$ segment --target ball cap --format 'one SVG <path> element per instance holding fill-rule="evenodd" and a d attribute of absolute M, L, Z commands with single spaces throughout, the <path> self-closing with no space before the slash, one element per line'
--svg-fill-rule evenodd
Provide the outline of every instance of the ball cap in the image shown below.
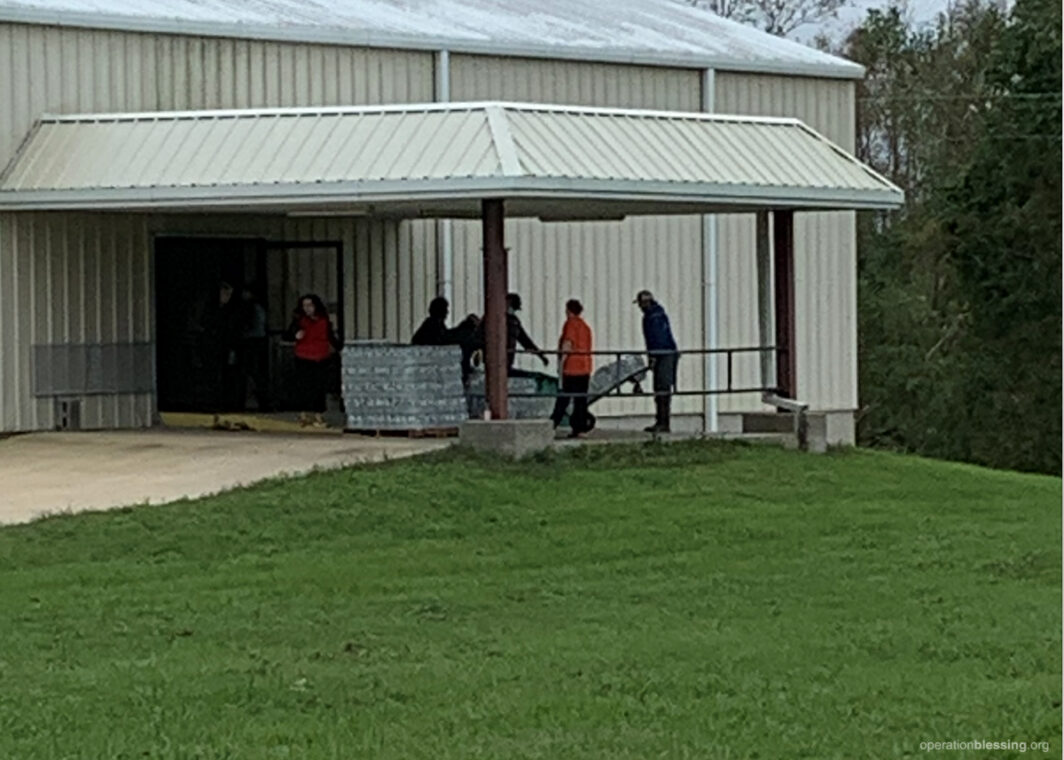
<path fill-rule="evenodd" d="M 653 300 L 653 294 L 648 290 L 640 290 L 637 294 L 633 302 L 634 303 L 638 304 L 640 301 L 650 299 L 648 300 Z"/>

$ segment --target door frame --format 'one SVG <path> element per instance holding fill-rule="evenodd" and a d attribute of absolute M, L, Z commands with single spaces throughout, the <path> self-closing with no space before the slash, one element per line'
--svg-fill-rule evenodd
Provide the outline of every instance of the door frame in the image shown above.
<path fill-rule="evenodd" d="M 152 346 L 152 373 L 151 414 L 152 424 L 160 424 L 162 411 L 160 406 L 158 353 L 159 349 L 158 322 L 158 259 L 160 255 L 159 244 L 160 240 L 196 240 L 237 241 L 244 243 L 255 243 L 261 269 L 269 249 L 283 250 L 318 248 L 330 250 L 335 254 L 337 285 L 337 313 L 334 327 L 340 339 L 344 339 L 346 312 L 343 243 L 338 239 L 309 240 L 271 239 L 263 235 L 250 232 L 231 233 L 155 230 L 150 233 L 150 254 L 146 273 L 149 287 L 150 335 Z"/>
<path fill-rule="evenodd" d="M 341 240 L 332 239 L 320 240 L 285 240 L 273 241 L 266 239 L 261 239 L 259 247 L 259 254 L 264 260 L 270 250 L 278 250 L 282 251 L 319 248 L 324 249 L 332 249 L 336 257 L 337 305 L 334 328 L 339 338 L 344 340 L 344 326 L 346 319 L 346 314 L 344 270 L 343 244 Z"/>

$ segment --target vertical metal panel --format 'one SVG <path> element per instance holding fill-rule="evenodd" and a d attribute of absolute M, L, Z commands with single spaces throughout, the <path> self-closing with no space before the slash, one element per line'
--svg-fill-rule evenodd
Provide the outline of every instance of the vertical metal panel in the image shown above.
<path fill-rule="evenodd" d="M 857 407 L 856 308 L 856 230 L 854 213 L 802 213 L 795 214 L 795 291 L 797 359 L 797 395 L 815 409 L 851 410 Z M 853 151 L 855 139 L 854 84 L 849 81 L 718 72 L 716 79 L 716 110 L 721 113 L 797 117 L 847 150 Z M 750 345 L 756 340 L 756 286 L 753 215 L 724 215 L 719 219 L 718 318 L 721 346 Z M 757 395 L 722 398 L 721 412 L 763 409 Z M 744 384 L 757 380 L 757 361 L 737 361 L 734 381 Z M 726 367 L 720 366 L 718 375 L 723 383 Z"/>
<path fill-rule="evenodd" d="M 435 226 L 426 222 L 331 217 L 323 219 L 294 219 L 286 221 L 284 237 L 290 240 L 304 241 L 321 240 L 340 241 L 343 247 L 344 265 L 345 335 L 351 338 L 406 342 L 426 314 L 427 304 L 435 294 Z M 330 288 L 335 272 L 331 267 L 318 273 L 322 290 Z"/>
<path fill-rule="evenodd" d="M 505 234 L 510 252 L 510 287 L 521 293 L 525 304 L 522 319 L 531 336 L 545 349 L 553 349 L 564 321 L 564 302 L 572 296 L 581 299 L 598 348 L 642 348 L 641 315 L 631 301 L 636 291 L 645 287 L 656 293 L 669 312 L 679 342 L 686 347 L 703 345 L 701 217 L 662 218 L 644 217 L 618 222 L 546 223 L 528 220 L 508 221 Z M 453 101 L 495 99 L 594 106 L 696 111 L 701 109 L 701 71 L 693 70 L 451 54 L 451 97 Z M 454 315 L 483 312 L 479 222 L 454 222 Z M 596 411 L 603 414 L 650 414 L 648 401 L 605 401 Z M 680 387 L 702 387 L 703 363 L 695 357 L 680 361 Z M 703 404 L 700 398 L 677 398 L 673 410 L 679 413 L 701 413 Z M 525 358 L 518 361 L 533 369 L 542 367 L 536 360 Z"/>
<path fill-rule="evenodd" d="M 428 52 L 379 50 L 318 45 L 50 27 L 0 22 L 0 164 L 6 164 L 33 123 L 44 112 L 59 113 L 317 105 L 351 105 L 387 102 L 430 102 L 433 95 L 433 54 Z"/>
<path fill-rule="evenodd" d="M 347 104 L 432 101 L 434 56 L 430 53 L 50 27 L 0 22 L 0 168 L 6 164 L 41 113 L 56 113 Z M 0 216 L 0 431 L 47 429 L 54 424 L 54 403 L 31 397 L 30 352 L 31 344 L 151 340 L 153 314 L 149 231 L 232 234 L 240 228 L 270 237 L 283 235 L 278 221 L 78 214 L 4 214 Z M 423 303 L 435 284 L 429 223 L 338 222 L 325 225 L 343 229 L 347 270 L 348 335 L 408 338 L 419 305 L 409 303 L 418 296 Z M 81 410 L 83 427 L 123 427 L 149 424 L 153 410 L 150 394 L 86 397 Z M 382 275 L 388 268 L 395 274 L 390 281 L 367 279 L 367 274 Z M 393 311 L 385 318 L 386 302 Z"/>
<path fill-rule="evenodd" d="M 143 341 L 149 336 L 143 319 L 125 322 L 130 307 L 138 307 L 141 317 L 146 317 L 149 292 L 139 274 L 146 268 L 149 247 L 144 219 L 114 215 L 14 213 L 0 215 L 0 431 L 46 429 L 54 424 L 55 405 L 51 399 L 33 397 L 32 346 L 59 343 L 117 343 Z M 85 427 L 129 427 L 149 424 L 151 417 L 151 394 L 95 396 L 84 400 L 81 423 Z"/>

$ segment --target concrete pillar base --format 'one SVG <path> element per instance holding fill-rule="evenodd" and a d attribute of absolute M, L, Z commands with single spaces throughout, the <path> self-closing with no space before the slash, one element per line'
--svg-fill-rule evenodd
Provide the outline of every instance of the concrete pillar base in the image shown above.
<path fill-rule="evenodd" d="M 552 421 L 544 419 L 507 419 L 505 420 L 468 420 L 463 422 L 460 428 L 459 444 L 476 450 L 487 451 L 511 458 L 518 459 L 543 451 L 551 446 L 554 438 L 554 431 Z"/>

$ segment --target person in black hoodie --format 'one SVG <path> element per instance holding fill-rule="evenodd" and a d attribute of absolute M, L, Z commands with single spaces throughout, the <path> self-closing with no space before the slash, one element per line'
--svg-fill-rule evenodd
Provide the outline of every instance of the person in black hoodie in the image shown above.
<path fill-rule="evenodd" d="M 243 409 L 243 394 L 240 381 L 241 377 L 238 352 L 242 328 L 240 311 L 233 300 L 234 288 L 229 282 L 220 281 L 216 291 L 217 295 L 209 299 L 202 318 L 202 362 L 213 400 L 211 412 L 237 412 Z"/>
<path fill-rule="evenodd" d="M 532 377 L 536 374 L 514 367 L 518 344 L 525 351 L 536 354 L 544 365 L 549 365 L 547 354 L 530 338 L 516 313 L 522 309 L 522 299 L 518 293 L 508 293 L 506 297 L 506 308 L 507 373 L 509 377 Z M 486 326 L 483 319 L 477 325 L 470 340 L 462 344 L 470 357 L 477 352 L 484 352 L 486 344 Z M 471 365 L 467 358 L 463 358 L 463 370 L 466 377 L 471 373 Z"/>
<path fill-rule="evenodd" d="M 429 305 L 429 315 L 422 323 L 414 334 L 411 340 L 411 345 L 460 345 L 469 339 L 479 321 L 475 315 L 470 315 L 454 328 L 447 328 L 447 318 L 449 314 L 449 304 L 446 298 L 438 297 L 432 300 Z"/>
<path fill-rule="evenodd" d="M 656 423 L 644 429 L 647 433 L 670 433 L 671 417 L 671 398 L 676 385 L 677 366 L 679 354 L 668 317 L 662 305 L 657 302 L 650 291 L 642 290 L 637 295 L 635 301 L 643 312 L 642 326 L 648 357 L 648 362 L 653 374 L 653 386 L 655 394 Z"/>

